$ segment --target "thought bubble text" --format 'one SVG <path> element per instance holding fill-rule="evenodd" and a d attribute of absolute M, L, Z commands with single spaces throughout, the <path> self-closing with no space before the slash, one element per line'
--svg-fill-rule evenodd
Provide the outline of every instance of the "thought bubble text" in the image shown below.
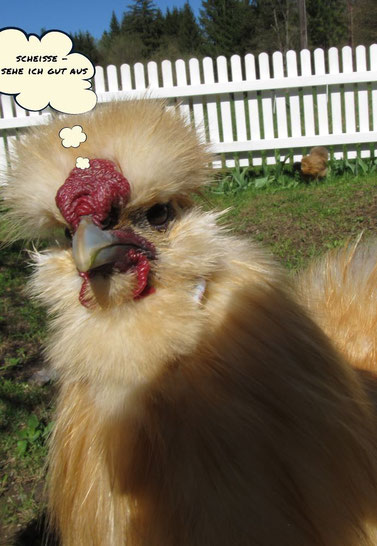
<path fill-rule="evenodd" d="M 89 111 L 96 105 L 97 98 L 88 80 L 94 76 L 95 70 L 90 60 L 85 56 L 79 53 L 72 53 L 73 43 L 68 35 L 59 31 L 49 31 L 40 38 L 33 34 L 27 35 L 21 30 L 14 28 L 8 28 L 0 31 L 0 93 L 15 95 L 16 102 L 22 107 L 28 110 L 39 111 L 49 106 L 61 112 L 71 114 L 77 114 Z"/>
<path fill-rule="evenodd" d="M 59 135 L 62 140 L 62 144 L 66 149 L 71 147 L 76 148 L 80 146 L 80 144 L 86 141 L 87 135 L 83 131 L 82 127 L 80 125 L 76 125 L 71 128 L 67 127 L 63 128 L 59 133 Z"/>

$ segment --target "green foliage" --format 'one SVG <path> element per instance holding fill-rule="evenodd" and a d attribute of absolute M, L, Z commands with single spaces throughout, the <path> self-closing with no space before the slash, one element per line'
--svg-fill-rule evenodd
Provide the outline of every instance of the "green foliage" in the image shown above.
<path fill-rule="evenodd" d="M 343 45 L 346 43 L 347 35 L 346 5 L 344 0 L 306 0 L 308 28 L 308 39 L 311 46 L 316 47 L 328 48 L 334 45 Z"/>
<path fill-rule="evenodd" d="M 192 56 L 211 56 L 239 54 L 280 51 L 285 52 L 290 49 L 300 49 L 300 36 L 297 0 L 202 0 L 199 22 L 193 12 L 188 1 L 180 8 L 168 8 L 164 15 L 151 0 L 133 0 L 124 13 L 120 22 L 113 11 L 109 26 L 97 44 L 87 33 L 77 37 L 84 52 L 97 63 L 98 57 L 101 64 L 116 64 L 155 61 L 180 58 L 187 59 Z M 319 47 L 326 48 L 333 46 L 341 47 L 347 43 L 356 45 L 363 42 L 367 45 L 377 40 L 377 3 L 373 0 L 306 0 L 309 48 Z"/>
<path fill-rule="evenodd" d="M 347 0 L 348 7 L 349 23 L 352 36 L 351 43 L 356 46 L 360 44 L 367 46 L 377 42 L 377 4 L 376 0 Z"/>
<path fill-rule="evenodd" d="M 242 168 L 238 166 L 226 172 L 225 174 L 218 177 L 217 182 L 211 190 L 214 194 L 235 194 L 250 188 L 260 189 L 267 188 L 292 188 L 297 186 L 300 182 L 299 174 L 293 170 L 292 166 L 287 163 L 291 156 L 287 155 L 284 162 L 278 162 L 274 165 L 269 166 L 264 164 L 261 168 L 254 168 L 250 167 Z"/>
<path fill-rule="evenodd" d="M 255 38 L 257 49 L 260 51 L 272 52 L 277 50 L 285 52 L 291 49 L 299 49 L 299 30 L 298 7 L 297 0 L 260 0 L 256 2 L 257 24 L 255 30 Z"/>
<path fill-rule="evenodd" d="M 115 37 L 115 36 L 119 35 L 121 29 L 120 24 L 118 20 L 114 11 L 113 10 L 110 24 L 110 30 L 109 34 L 111 38 Z"/>
<path fill-rule="evenodd" d="M 47 425 L 40 421 L 36 415 L 32 414 L 28 419 L 25 426 L 18 431 L 17 435 L 19 439 L 17 442 L 17 449 L 18 455 L 22 457 L 26 455 L 26 452 L 35 449 L 37 444 L 40 446 L 45 444 L 45 441 L 52 429 L 53 423 L 51 422 Z"/>
<path fill-rule="evenodd" d="M 143 56 L 148 57 L 157 50 L 161 42 L 161 38 L 163 30 L 163 19 L 161 11 L 156 8 L 153 0 L 134 0 L 125 13 L 122 21 L 121 30 L 123 34 L 129 34 L 139 36 L 143 45 Z"/>
<path fill-rule="evenodd" d="M 171 36 L 178 37 L 180 25 L 181 17 L 181 11 L 177 7 L 173 7 L 171 11 L 168 7 L 165 15 L 164 28 L 164 34 L 167 36 Z"/>
<path fill-rule="evenodd" d="M 258 190 L 265 189 L 270 189 L 275 192 L 277 189 L 294 188 L 308 183 L 300 176 L 300 172 L 292 164 L 292 154 L 288 154 L 283 162 L 277 161 L 276 165 L 268 165 L 264 164 L 259 168 L 248 167 L 242 168 L 238 166 L 234 168 L 221 173 L 216 177 L 216 181 L 211 190 L 212 193 L 219 195 L 234 195 L 249 188 L 254 188 Z M 358 157 L 354 159 L 346 159 L 336 160 L 332 159 L 329 163 L 329 170 L 328 179 L 347 175 L 358 176 L 366 176 L 377 172 L 377 158 L 364 158 Z M 321 184 L 321 181 L 314 181 L 315 184 Z"/>
<path fill-rule="evenodd" d="M 256 15 L 255 4 L 246 0 L 204 0 L 200 12 L 200 23 L 204 32 L 205 42 L 205 54 L 214 56 L 223 55 L 230 56 L 234 54 L 244 54 L 248 51 L 255 45 L 254 36 L 256 28 Z"/>
<path fill-rule="evenodd" d="M 178 27 L 178 44 L 179 50 L 183 53 L 188 53 L 193 54 L 198 52 L 202 45 L 202 35 L 193 12 L 188 2 L 186 1 L 183 7 L 179 12 L 180 16 Z"/>
<path fill-rule="evenodd" d="M 242 169 L 238 166 L 233 169 L 227 174 L 220 179 L 215 187 L 213 187 L 212 192 L 216 194 L 233 194 L 245 189 L 249 187 L 251 183 L 248 177 L 248 169 Z"/>
<path fill-rule="evenodd" d="M 72 35 L 74 46 L 74 50 L 81 53 L 85 55 L 90 59 L 93 64 L 98 64 L 100 57 L 98 48 L 94 38 L 88 31 L 84 32 L 80 31 Z"/>
<path fill-rule="evenodd" d="M 87 32 L 81 31 L 73 35 L 76 50 L 88 56 L 94 64 L 117 64 L 156 61 L 206 55 L 214 56 L 239 54 L 280 51 L 300 48 L 298 8 L 297 0 L 202 0 L 199 22 L 195 16 L 188 1 L 180 8 L 168 8 L 164 15 L 151 0 L 133 0 L 124 13 L 120 22 L 113 10 L 109 26 L 98 42 Z M 309 48 L 339 46 L 347 44 L 356 45 L 362 43 L 367 46 L 377 40 L 377 0 L 306 0 Z"/>
<path fill-rule="evenodd" d="M 125 63 L 145 62 L 151 59 L 155 60 L 183 58 L 198 54 L 202 43 L 201 33 L 196 19 L 188 2 L 180 9 L 175 7 L 171 10 L 168 9 L 165 16 L 156 7 L 152 0 L 135 0 L 123 14 L 120 26 L 114 12 L 110 25 L 110 30 L 104 32 L 98 46 L 100 52 L 102 65 L 112 63 L 118 65 Z"/>
<path fill-rule="evenodd" d="M 160 46 L 158 50 L 154 52 L 153 57 L 154 61 L 160 61 L 165 59 L 174 60 L 180 58 L 187 59 L 191 57 L 200 55 L 200 51 L 202 46 L 202 35 L 193 12 L 187 1 L 181 9 L 174 7 L 170 12 L 169 7 L 163 20 L 163 31 Z"/>
<path fill-rule="evenodd" d="M 101 57 L 101 64 L 105 65 L 114 64 L 119 66 L 124 63 L 128 63 L 133 64 L 143 60 L 145 48 L 141 38 L 139 35 L 129 33 L 127 34 L 121 33 L 111 38 L 109 34 L 104 34 L 99 43 L 99 49 Z"/>
<path fill-rule="evenodd" d="M 355 159 L 351 159 L 331 160 L 329 166 L 330 174 L 340 176 L 338 175 L 351 174 L 355 176 L 371 174 L 377 172 L 377 158 L 371 159 L 358 157 Z"/>

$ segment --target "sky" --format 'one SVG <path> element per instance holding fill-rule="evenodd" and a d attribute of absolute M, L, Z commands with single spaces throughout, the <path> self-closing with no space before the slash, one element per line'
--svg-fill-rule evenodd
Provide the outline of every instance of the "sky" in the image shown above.
<path fill-rule="evenodd" d="M 68 33 L 88 30 L 96 38 L 100 38 L 104 30 L 108 29 L 113 10 L 120 20 L 131 0 L 22 0 L 15 1 L 0 0 L 0 28 L 12 26 L 20 28 L 26 32 L 39 34 L 42 27 L 47 30 L 55 29 L 64 31 Z M 167 8 L 182 7 L 186 0 L 155 0 L 155 4 L 165 13 Z M 194 12 L 198 16 L 202 0 L 188 0 Z"/>

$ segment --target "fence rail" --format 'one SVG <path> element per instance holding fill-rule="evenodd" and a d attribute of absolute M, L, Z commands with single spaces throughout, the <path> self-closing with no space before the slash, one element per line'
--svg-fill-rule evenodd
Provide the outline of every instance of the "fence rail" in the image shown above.
<path fill-rule="evenodd" d="M 377 147 L 377 43 L 367 49 L 359 45 L 354 51 L 350 48 L 322 50 L 281 53 L 239 56 L 234 54 L 229 61 L 224 57 L 197 59 L 170 61 L 155 63 L 102 67 L 96 67 L 94 86 L 99 103 L 134 97 L 155 97 L 168 99 L 169 106 L 176 104 L 187 121 L 194 124 L 202 139 L 212 144 L 212 149 L 223 158 L 214 164 L 232 166 L 238 161 L 240 165 L 259 164 L 264 160 L 271 164 L 291 151 L 295 160 L 300 158 L 304 149 L 316 145 L 332 146 L 335 157 L 354 157 L 359 153 L 364 157 L 374 154 Z M 24 127 L 46 122 L 51 115 L 47 112 L 28 112 L 19 107 L 10 96 L 1 95 L 0 142 L 0 163 L 9 162 L 9 152 Z"/>

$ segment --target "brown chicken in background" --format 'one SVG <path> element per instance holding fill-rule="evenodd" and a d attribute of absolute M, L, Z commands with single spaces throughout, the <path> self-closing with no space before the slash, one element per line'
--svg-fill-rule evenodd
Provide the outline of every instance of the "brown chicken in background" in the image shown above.
<path fill-rule="evenodd" d="M 70 121 L 66 117 L 34 130 L 18 147 L 16 163 L 4 192 L 11 228 L 9 238 L 38 238 L 53 233 L 55 240 L 47 251 L 34 253 L 35 272 L 30 283 L 31 293 L 48 308 L 51 319 L 47 357 L 59 378 L 60 390 L 54 431 L 50 442 L 48 496 L 51 527 L 57 529 L 63 546 L 366 546 L 377 545 L 377 456 L 376 417 L 361 379 L 349 363 L 375 369 L 376 328 L 360 331 L 357 319 L 346 326 L 349 305 L 337 306 L 344 294 L 338 283 L 348 279 L 346 298 L 359 297 L 359 271 L 362 288 L 375 293 L 376 262 L 373 251 L 353 249 L 316 266 L 294 285 L 260 246 L 233 237 L 217 224 L 219 213 L 203 211 L 189 196 L 207 181 L 210 155 L 175 111 L 166 111 L 159 101 L 112 103 L 76 119 L 88 136 L 79 153 L 91 161 L 88 170 L 75 169 L 77 150 L 63 149 L 57 134 Z M 371 324 L 377 320 L 376 305 L 368 305 Z M 364 270 L 364 252 L 368 254 L 368 266 Z M 330 306 L 327 289 L 335 296 Z"/>
<path fill-rule="evenodd" d="M 313 147 L 310 151 L 309 155 L 303 157 L 301 163 L 301 173 L 305 179 L 311 180 L 325 177 L 327 173 L 328 155 L 328 150 L 324 147 Z"/>

